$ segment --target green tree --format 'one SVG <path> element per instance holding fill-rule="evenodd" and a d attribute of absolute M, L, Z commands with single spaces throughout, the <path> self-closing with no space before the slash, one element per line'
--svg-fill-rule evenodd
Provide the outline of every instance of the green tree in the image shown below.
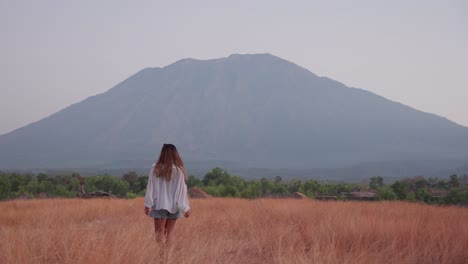
<path fill-rule="evenodd" d="M 411 192 L 415 192 L 420 189 L 430 187 L 430 185 L 428 181 L 422 176 L 416 176 L 414 177 L 406 178 L 402 180 L 401 181 L 403 185 L 404 185 L 406 190 Z"/>
<path fill-rule="evenodd" d="M 130 189 L 133 189 L 133 187 L 136 183 L 138 179 L 138 176 L 136 172 L 134 171 L 130 171 L 126 173 L 122 177 L 124 181 L 126 181 L 129 185 Z"/>
<path fill-rule="evenodd" d="M 78 190 L 78 187 L 80 183 L 77 177 L 77 175 L 73 175 L 69 180 L 67 187 L 67 189 L 71 192 L 75 193 L 76 194 Z"/>
<path fill-rule="evenodd" d="M 459 176 L 455 174 L 450 176 L 450 180 L 449 183 L 452 188 L 458 188 L 460 186 L 460 182 L 458 177 Z"/>
<path fill-rule="evenodd" d="M 392 189 L 392 188 L 386 185 L 381 187 L 380 186 L 377 190 L 376 197 L 377 200 L 396 200 L 398 197 Z"/>
<path fill-rule="evenodd" d="M 273 183 L 281 183 L 283 181 L 281 176 L 276 176 L 273 181 L 275 182 Z"/>
<path fill-rule="evenodd" d="M 464 205 L 468 205 L 468 190 L 451 189 L 446 199 L 447 203 L 452 204 Z"/>
<path fill-rule="evenodd" d="M 427 180 L 429 187 L 432 188 L 436 187 L 438 182 L 439 182 L 439 178 L 437 177 L 429 177 Z"/>
<path fill-rule="evenodd" d="M 11 185 L 11 191 L 12 193 L 16 193 L 18 195 L 25 194 L 26 192 L 26 187 L 31 180 L 33 179 L 33 175 L 28 173 L 27 174 L 11 173 L 9 177 L 9 178 Z"/>
<path fill-rule="evenodd" d="M 230 176 L 229 180 L 230 181 L 226 184 L 234 187 L 238 190 L 241 191 L 245 188 L 246 184 L 245 180 L 238 176 Z"/>
<path fill-rule="evenodd" d="M 320 184 L 317 181 L 313 180 L 309 180 L 305 181 L 303 186 L 304 190 L 304 194 L 310 197 L 314 197 L 319 191 L 321 188 Z"/>
<path fill-rule="evenodd" d="M 301 181 L 296 179 L 292 179 L 289 184 L 289 191 L 290 193 L 299 192 L 303 192 L 303 186 Z"/>
<path fill-rule="evenodd" d="M 129 190 L 129 184 L 125 181 L 118 179 L 116 179 L 111 188 L 111 193 L 120 197 L 125 197 L 127 193 Z"/>
<path fill-rule="evenodd" d="M 200 187 L 202 185 L 202 181 L 198 178 L 195 176 L 191 175 L 188 177 L 187 186 L 188 188 L 195 187 Z"/>
<path fill-rule="evenodd" d="M 383 186 L 383 178 L 379 176 L 373 176 L 375 177 L 371 177 L 369 183 L 369 187 L 372 189 L 377 190 L 378 188 Z"/>
<path fill-rule="evenodd" d="M 432 198 L 432 195 L 427 188 L 423 187 L 425 188 L 421 188 L 415 192 L 415 198 L 420 201 L 423 201 L 427 203 L 431 202 Z"/>
<path fill-rule="evenodd" d="M 436 185 L 436 186 L 438 189 L 442 189 L 446 190 L 450 189 L 450 184 L 447 182 L 443 180 L 439 180 Z"/>
<path fill-rule="evenodd" d="M 393 191 L 396 195 L 398 198 L 398 199 L 402 200 L 406 199 L 406 193 L 404 185 L 399 181 L 396 181 L 391 187 Z"/>
<path fill-rule="evenodd" d="M 407 198 L 405 198 L 409 201 L 414 202 L 416 201 L 416 196 L 414 192 L 410 192 L 407 194 Z"/>
<path fill-rule="evenodd" d="M 242 190 L 241 195 L 242 198 L 251 198 L 249 199 L 260 197 L 261 195 L 261 187 L 260 182 L 256 181 L 254 181 L 247 183 L 247 186 Z"/>
<path fill-rule="evenodd" d="M 70 192 L 65 185 L 60 184 L 56 186 L 56 190 L 55 194 L 60 197 L 64 197 L 71 198 L 75 197 L 75 193 L 74 192 Z"/>
<path fill-rule="evenodd" d="M 218 167 L 216 167 L 206 174 L 202 180 L 203 185 L 208 186 L 225 185 L 223 184 L 229 183 L 229 181 L 230 175 L 224 170 Z"/>
<path fill-rule="evenodd" d="M 281 195 L 281 196 L 289 193 L 287 186 L 287 185 L 280 183 L 274 183 L 271 192 L 272 194 Z"/>
<path fill-rule="evenodd" d="M 51 181 L 52 180 L 48 179 L 43 181 L 42 182 L 41 180 L 39 184 L 43 190 L 43 192 L 47 193 L 47 194 L 52 196 L 55 192 L 55 187 Z"/>
<path fill-rule="evenodd" d="M 412 189 L 415 191 L 417 191 L 421 189 L 427 189 L 427 188 L 429 185 L 428 181 L 422 176 L 415 176 L 414 179 Z"/>
<path fill-rule="evenodd" d="M 221 193 L 218 187 L 214 186 L 205 186 L 201 188 L 206 192 L 206 193 L 215 197 L 221 197 Z"/>
<path fill-rule="evenodd" d="M 337 193 L 348 193 L 352 191 L 352 190 L 356 188 L 357 187 L 347 183 L 340 183 L 338 184 L 337 185 Z"/>
<path fill-rule="evenodd" d="M 5 199 L 10 197 L 10 194 L 12 187 L 10 180 L 8 176 L 3 174 L 0 174 L 0 199 Z"/>
<path fill-rule="evenodd" d="M 140 195 L 144 195 L 144 193 L 145 193 L 148 181 L 148 176 L 139 176 L 137 180 L 133 187 L 132 188 L 132 192 Z"/>
<path fill-rule="evenodd" d="M 262 195 L 264 195 L 271 194 L 273 187 L 273 183 L 268 180 L 264 178 L 263 177 L 260 181 L 260 186 Z"/>
<path fill-rule="evenodd" d="M 26 186 L 26 192 L 34 196 L 38 194 L 39 193 L 44 192 L 44 190 L 42 190 L 40 184 L 39 186 L 39 182 L 35 179 L 34 179 L 30 181 L 29 182 Z"/>
<path fill-rule="evenodd" d="M 464 188 L 467 187 L 468 187 L 468 175 L 466 174 L 462 175 L 464 176 L 459 177 L 460 185 L 460 186 Z"/>
<path fill-rule="evenodd" d="M 39 173 L 36 177 L 36 180 L 37 178 L 38 182 L 42 182 L 47 181 L 49 180 L 49 176 L 47 174 L 43 173 Z"/>
<path fill-rule="evenodd" d="M 322 195 L 337 195 L 338 193 L 338 186 L 335 184 L 322 184 L 324 185 L 320 185 L 320 188 L 319 193 Z"/>
<path fill-rule="evenodd" d="M 225 187 L 222 194 L 223 197 L 240 197 L 240 193 L 238 189 L 235 187 L 231 185 L 227 185 L 229 186 L 225 186 Z"/>
<path fill-rule="evenodd" d="M 86 188 L 87 191 L 94 191 L 98 190 L 112 193 L 112 194 L 117 196 L 124 197 L 129 190 L 129 184 L 125 181 L 109 175 L 102 175 L 104 176 L 87 177 L 87 181 Z"/>

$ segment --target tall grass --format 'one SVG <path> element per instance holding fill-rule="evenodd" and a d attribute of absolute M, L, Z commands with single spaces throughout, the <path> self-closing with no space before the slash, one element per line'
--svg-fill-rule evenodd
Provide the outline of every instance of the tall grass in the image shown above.
<path fill-rule="evenodd" d="M 85 200 L 73 199 L 27 200 L 0 202 L 0 263 L 465 263 L 468 259 L 468 209 L 452 207 L 439 207 L 399 202 L 322 202 L 310 200 L 276 199 L 245 200 L 239 199 L 220 199 L 192 200 L 192 217 L 177 222 L 172 246 L 157 244 L 154 239 L 154 231 L 152 219 L 144 215 L 143 200 L 139 198 L 134 200 L 104 199 Z"/>

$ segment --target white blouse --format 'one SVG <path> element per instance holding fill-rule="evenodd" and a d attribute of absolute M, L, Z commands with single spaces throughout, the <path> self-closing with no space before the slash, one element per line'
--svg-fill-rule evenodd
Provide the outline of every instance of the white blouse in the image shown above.
<path fill-rule="evenodd" d="M 144 203 L 145 207 L 152 208 L 156 210 L 165 209 L 171 213 L 175 213 L 179 210 L 185 213 L 190 210 L 187 191 L 187 187 L 185 181 L 185 177 L 181 169 L 173 165 L 171 180 L 167 181 L 162 177 L 156 177 L 154 174 L 155 164 L 153 164 L 149 174 L 147 187 L 145 197 L 145 201 Z"/>

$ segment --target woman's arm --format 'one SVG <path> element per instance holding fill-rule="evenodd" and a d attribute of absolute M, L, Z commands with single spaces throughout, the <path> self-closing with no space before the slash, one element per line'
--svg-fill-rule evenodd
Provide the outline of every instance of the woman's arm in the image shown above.
<path fill-rule="evenodd" d="M 154 178 L 153 172 L 154 168 L 153 166 L 148 176 L 148 181 L 146 190 L 144 203 L 145 209 L 145 213 L 153 206 L 154 198 L 154 188 L 153 184 Z"/>
<path fill-rule="evenodd" d="M 182 170 L 178 168 L 177 167 L 177 171 L 176 180 L 177 178 L 176 185 L 177 183 L 175 196 L 177 207 L 178 205 L 178 209 L 185 213 L 189 211 L 190 210 L 190 206 L 188 198 L 187 190 L 187 186 L 185 182 L 185 176 Z"/>

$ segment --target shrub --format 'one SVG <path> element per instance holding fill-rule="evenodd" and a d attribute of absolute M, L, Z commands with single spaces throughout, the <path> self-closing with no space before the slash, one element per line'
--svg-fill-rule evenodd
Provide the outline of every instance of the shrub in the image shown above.
<path fill-rule="evenodd" d="M 379 200 L 395 200 L 398 198 L 394 191 L 393 191 L 391 187 L 387 186 L 383 186 L 378 188 L 377 189 L 376 199 Z"/>
<path fill-rule="evenodd" d="M 127 194 L 126 192 L 125 198 L 128 199 L 133 199 L 138 197 L 138 195 L 133 193 L 128 192 Z"/>

